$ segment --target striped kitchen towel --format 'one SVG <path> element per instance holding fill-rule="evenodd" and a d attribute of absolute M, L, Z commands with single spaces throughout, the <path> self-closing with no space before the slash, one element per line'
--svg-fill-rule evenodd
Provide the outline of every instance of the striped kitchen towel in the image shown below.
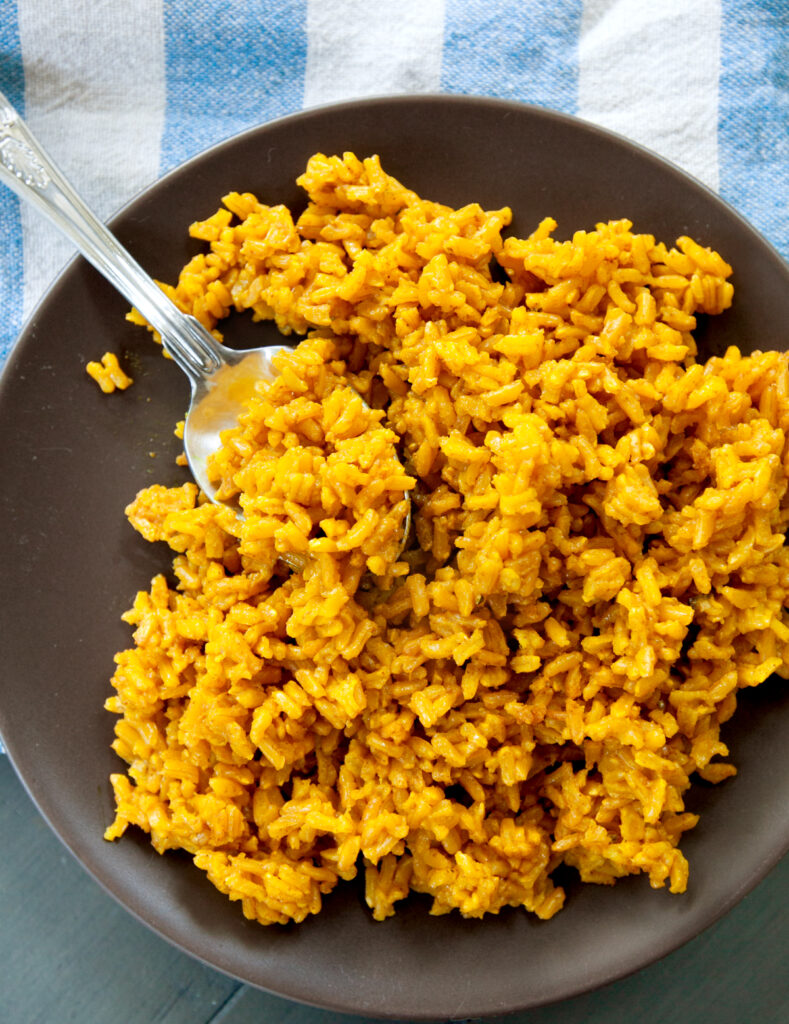
<path fill-rule="evenodd" d="M 716 189 L 789 258 L 789 3 L 785 0 L 421 0 L 247 0 L 224 4 L 185 0 L 4 0 L 0 7 L 0 85 L 65 172 L 104 218 L 164 172 L 195 153 L 244 128 L 314 105 L 372 95 L 445 92 L 494 96 L 551 107 L 603 125 L 648 146 Z M 72 251 L 43 220 L 0 185 L 0 366 L 33 307 Z"/>

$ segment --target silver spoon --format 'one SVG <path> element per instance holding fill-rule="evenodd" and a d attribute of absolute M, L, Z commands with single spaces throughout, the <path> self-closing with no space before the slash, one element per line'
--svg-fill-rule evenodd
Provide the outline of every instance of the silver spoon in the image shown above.
<path fill-rule="evenodd" d="M 207 459 L 220 448 L 220 432 L 235 425 L 247 399 L 252 396 L 256 380 L 276 377 L 271 360 L 288 347 L 273 345 L 239 352 L 219 344 L 196 318 L 183 314 L 84 203 L 40 145 L 6 97 L 0 91 L 0 180 L 39 210 L 74 243 L 83 256 L 142 314 L 161 336 L 164 348 L 190 380 L 191 400 L 185 421 L 184 448 L 193 478 L 211 501 L 216 501 L 216 488 L 207 473 Z M 404 523 L 404 544 L 410 527 L 410 494 L 404 494 L 409 507 Z"/>

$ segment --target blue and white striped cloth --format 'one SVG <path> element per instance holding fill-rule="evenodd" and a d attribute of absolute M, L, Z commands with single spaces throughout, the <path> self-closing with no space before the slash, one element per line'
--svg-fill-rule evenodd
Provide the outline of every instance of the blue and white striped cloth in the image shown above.
<path fill-rule="evenodd" d="M 105 217 L 177 163 L 241 129 L 314 105 L 372 95 L 444 92 L 495 96 L 555 108 L 615 130 L 655 150 L 717 190 L 789 258 L 789 0 L 352 0 L 122 0 L 2 0 L 0 7 L 0 85 L 97 213 Z M 38 299 L 70 255 L 69 244 L 0 185 L 0 366 Z"/>

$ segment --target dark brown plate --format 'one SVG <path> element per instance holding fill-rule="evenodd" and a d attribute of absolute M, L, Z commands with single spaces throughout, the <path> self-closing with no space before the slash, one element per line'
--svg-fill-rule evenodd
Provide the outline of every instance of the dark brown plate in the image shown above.
<path fill-rule="evenodd" d="M 186 379 L 162 358 L 146 333 L 124 322 L 126 303 L 79 259 L 68 267 L 33 316 L 0 381 L 0 509 L 0 631 L 3 653 L 0 700 L 0 730 L 19 774 L 53 829 L 94 877 L 152 929 L 213 966 L 276 993 L 335 1010 L 412 1019 L 477 1016 L 535 1006 L 602 984 L 643 966 L 696 935 L 754 886 L 789 847 L 789 691 L 775 681 L 747 694 L 725 733 L 741 775 L 717 787 L 698 785 L 689 800 L 702 822 L 682 843 L 691 865 L 689 892 L 679 897 L 650 889 L 645 878 L 630 878 L 611 889 L 570 883 L 566 909 L 547 924 L 516 910 L 480 921 L 428 916 L 428 901 L 414 897 L 393 920 L 373 923 L 358 886 L 345 886 L 328 898 L 323 913 L 299 926 L 264 928 L 249 922 L 181 855 L 156 856 L 145 837 L 134 831 L 112 846 L 101 837 L 113 814 L 108 775 L 122 766 L 110 750 L 113 718 L 102 710 L 116 651 L 129 644 L 129 631 L 118 618 L 151 576 L 169 565 L 166 549 L 144 543 L 125 522 L 123 508 L 139 488 L 153 482 L 181 482 L 172 430 L 187 401 Z M 426 197 L 455 205 L 513 206 L 515 233 L 529 232 L 546 213 L 558 218 L 562 232 L 623 216 L 667 242 L 686 233 L 715 248 L 735 265 L 736 305 L 699 332 L 707 353 L 728 346 L 786 348 L 789 317 L 789 272 L 778 256 L 741 218 L 706 189 L 644 150 L 584 123 L 526 106 L 471 98 L 428 97 L 377 100 L 316 110 L 252 130 L 187 163 L 135 200 L 112 225 L 148 271 L 170 281 L 197 246 L 187 240 L 187 224 L 212 213 L 227 190 L 253 190 L 266 202 L 302 203 L 295 180 L 312 152 L 380 153 L 385 168 Z M 84 372 L 84 363 L 109 349 L 119 352 L 136 379 L 132 389 L 105 398 Z M 276 331 L 238 320 L 228 333 L 234 343 L 274 341 Z"/>

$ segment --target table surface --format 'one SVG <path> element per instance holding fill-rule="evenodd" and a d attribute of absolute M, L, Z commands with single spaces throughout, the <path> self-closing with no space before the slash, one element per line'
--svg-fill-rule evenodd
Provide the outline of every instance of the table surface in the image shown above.
<path fill-rule="evenodd" d="M 121 1021 L 126 1024 L 356 1024 L 363 1019 L 314 1009 L 252 989 L 198 962 L 168 944 L 130 916 L 82 870 L 40 817 L 5 756 L 0 758 L 0 965 L 0 1019 L 6 1024 L 79 1024 Z M 789 949 L 789 855 L 735 909 L 693 941 L 652 966 L 604 989 L 552 1006 L 500 1019 L 508 1024 L 708 1024 L 785 1024 L 789 1019 L 789 972 L 785 966 Z"/>

